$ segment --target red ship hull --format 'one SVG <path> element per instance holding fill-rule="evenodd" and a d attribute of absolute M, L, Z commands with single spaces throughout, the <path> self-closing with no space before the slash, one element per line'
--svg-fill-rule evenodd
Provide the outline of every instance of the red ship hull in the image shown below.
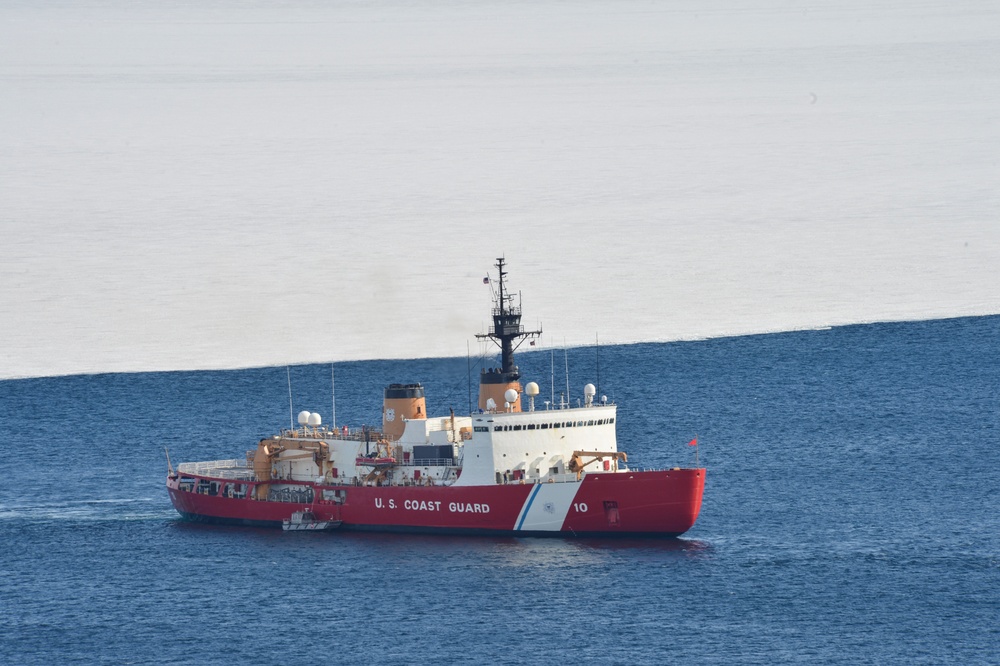
<path fill-rule="evenodd" d="M 251 500 L 252 492 L 242 499 L 225 496 L 226 480 L 217 478 L 220 490 L 216 496 L 181 490 L 179 477 L 168 478 L 167 487 L 174 507 L 187 520 L 210 523 L 278 527 L 296 511 L 310 510 L 319 520 L 341 521 L 340 529 L 358 531 L 536 536 L 678 536 L 692 527 L 699 515 L 706 471 L 702 468 L 585 475 L 579 483 L 500 484 L 493 486 L 313 486 L 320 497 L 323 491 L 338 491 L 339 500 L 304 503 Z"/>

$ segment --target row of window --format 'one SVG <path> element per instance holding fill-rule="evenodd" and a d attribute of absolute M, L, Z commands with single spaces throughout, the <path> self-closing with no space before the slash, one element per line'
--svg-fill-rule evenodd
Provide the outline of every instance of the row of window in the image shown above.
<path fill-rule="evenodd" d="M 494 426 L 493 431 L 505 431 L 538 430 L 553 429 L 567 427 L 584 427 L 588 426 L 614 424 L 614 418 L 603 419 L 583 421 L 574 421 L 536 424 Z"/>

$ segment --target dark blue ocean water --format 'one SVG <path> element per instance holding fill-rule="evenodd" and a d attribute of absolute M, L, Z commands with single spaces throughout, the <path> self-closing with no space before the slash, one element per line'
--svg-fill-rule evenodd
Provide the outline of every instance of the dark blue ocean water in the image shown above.
<path fill-rule="evenodd" d="M 873 325 L 684 343 L 601 347 L 601 391 L 619 403 L 619 444 L 637 467 L 692 463 L 693 449 L 685 445 L 697 433 L 708 472 L 702 515 L 693 530 L 678 540 L 592 541 L 317 534 L 192 525 L 179 522 L 164 489 L 164 445 L 175 462 L 234 457 L 289 421 L 285 367 L 234 371 L 95 375 L 0 382 L 0 430 L 4 439 L 0 488 L 0 663 L 425 663 L 429 662 L 766 663 L 1000 663 L 1000 316 L 926 322 Z M 381 388 L 389 382 L 424 382 L 431 414 L 468 411 L 467 360 L 461 359 L 344 363 L 336 367 L 338 422 L 359 425 L 379 419 Z M 295 408 L 330 413 L 330 366 L 291 367 Z M 568 351 L 573 395 L 598 376 L 595 349 Z M 523 372 L 549 396 L 551 353 L 539 350 L 518 357 Z M 566 384 L 561 351 L 555 355 L 556 391 Z"/>

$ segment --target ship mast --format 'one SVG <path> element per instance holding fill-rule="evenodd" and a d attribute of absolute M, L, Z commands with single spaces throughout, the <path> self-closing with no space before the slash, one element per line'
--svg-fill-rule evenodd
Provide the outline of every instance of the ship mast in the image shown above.
<path fill-rule="evenodd" d="M 525 340 L 539 336 L 542 330 L 526 331 L 521 323 L 521 311 L 520 298 L 514 304 L 514 295 L 507 289 L 505 280 L 507 273 L 504 269 L 506 259 L 499 257 L 496 265 L 499 277 L 497 294 L 492 314 L 493 322 L 491 329 L 485 334 L 477 334 L 477 338 L 490 339 L 501 348 L 501 367 L 497 369 L 483 369 L 480 379 L 480 409 L 485 409 L 487 399 L 492 397 L 497 405 L 503 405 L 505 390 L 512 388 L 521 394 L 519 369 L 514 362 L 514 352 Z M 520 411 L 520 396 L 511 407 L 513 411 Z"/>

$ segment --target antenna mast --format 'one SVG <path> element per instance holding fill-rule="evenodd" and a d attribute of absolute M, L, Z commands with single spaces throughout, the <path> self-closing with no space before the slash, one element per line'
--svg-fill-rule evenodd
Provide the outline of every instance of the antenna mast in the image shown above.
<path fill-rule="evenodd" d="M 497 296 L 493 311 L 493 325 L 487 334 L 476 334 L 479 339 L 490 338 L 501 348 L 501 363 L 500 374 L 505 382 L 519 380 L 520 374 L 514 363 L 514 352 L 524 340 L 541 335 L 542 331 L 525 331 L 521 321 L 521 303 L 514 304 L 514 296 L 508 292 L 505 282 L 507 273 L 504 269 L 506 259 L 499 257 L 495 265 L 498 270 L 499 278 Z"/>
<path fill-rule="evenodd" d="M 565 368 L 566 390 L 566 397 L 567 405 L 571 408 L 570 387 L 569 373 L 568 360 L 568 354 L 565 339 L 564 340 L 564 364 Z"/>
<path fill-rule="evenodd" d="M 292 392 L 290 376 L 290 366 L 286 366 L 286 372 L 288 388 L 289 398 L 290 422 L 290 429 L 294 430 L 293 404 L 292 399 Z"/>
<path fill-rule="evenodd" d="M 597 388 L 598 400 L 600 400 L 600 353 L 599 338 L 599 334 L 595 333 L 596 362 L 597 370 Z"/>
<path fill-rule="evenodd" d="M 554 392 L 554 350 L 550 348 L 550 376 L 551 398 L 551 403 L 555 409 Z"/>

